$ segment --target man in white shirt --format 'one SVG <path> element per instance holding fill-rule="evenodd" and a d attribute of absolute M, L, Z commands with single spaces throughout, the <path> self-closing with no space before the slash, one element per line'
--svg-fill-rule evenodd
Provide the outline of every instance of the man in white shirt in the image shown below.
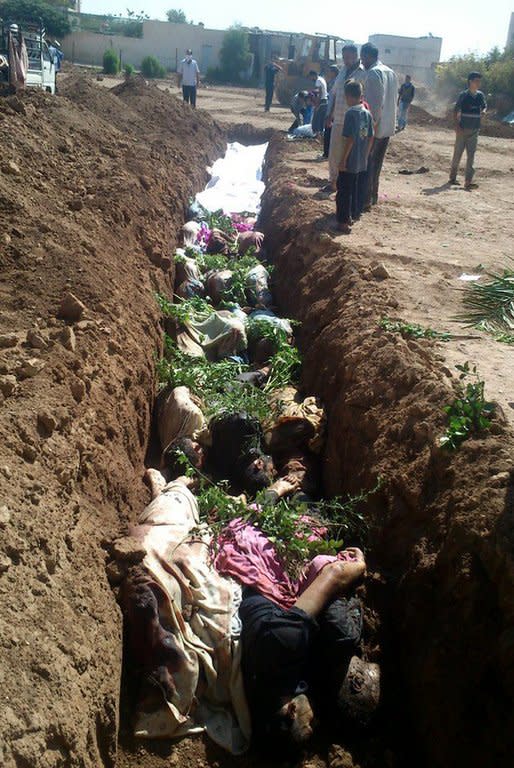
<path fill-rule="evenodd" d="M 193 58 L 191 49 L 187 49 L 185 58 L 181 62 L 178 69 L 178 88 L 182 88 L 183 98 L 184 102 L 189 103 L 194 109 L 196 106 L 196 102 L 197 88 L 199 84 L 200 71 L 197 62 Z"/>
<path fill-rule="evenodd" d="M 345 96 L 344 88 L 347 81 L 351 79 L 360 82 L 363 87 L 366 77 L 366 72 L 360 64 L 357 47 L 352 44 L 347 44 L 342 48 L 343 65 L 333 87 L 329 101 L 329 108 L 327 116 L 327 126 L 331 127 L 331 133 L 329 153 L 329 184 L 322 190 L 327 193 L 335 192 L 344 143 L 343 134 L 343 128 L 345 116 L 348 107 Z"/>
<path fill-rule="evenodd" d="M 328 97 L 328 90 L 325 78 L 319 74 L 314 70 L 309 71 L 309 78 L 313 84 L 313 90 L 316 94 L 318 99 L 318 106 L 316 107 L 312 121 L 312 129 L 314 134 L 323 133 L 325 127 Z"/>
<path fill-rule="evenodd" d="M 372 43 L 367 43 L 361 47 L 361 60 L 367 75 L 365 84 L 364 99 L 368 104 L 373 118 L 375 129 L 375 141 L 369 156 L 368 171 L 368 196 L 364 210 L 369 210 L 371 205 L 375 205 L 378 201 L 379 178 L 390 137 L 394 135 L 396 126 L 398 79 L 394 71 L 382 63 L 378 58 L 379 51 Z"/>

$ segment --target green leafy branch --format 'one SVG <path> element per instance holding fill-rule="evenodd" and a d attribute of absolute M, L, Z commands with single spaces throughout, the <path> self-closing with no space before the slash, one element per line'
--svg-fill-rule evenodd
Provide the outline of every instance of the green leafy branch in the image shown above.
<path fill-rule="evenodd" d="M 451 334 L 447 332 L 439 332 L 429 327 L 427 328 L 415 323 L 410 323 L 400 320 L 396 321 L 386 317 L 379 321 L 379 326 L 385 330 L 394 333 L 398 333 L 405 338 L 410 338 L 419 339 L 423 338 L 436 339 L 442 341 L 449 341 L 451 338 Z"/>
<path fill-rule="evenodd" d="M 479 379 L 476 366 L 470 367 L 468 362 L 455 367 L 460 371 L 458 388 L 459 392 L 457 398 L 449 405 L 443 408 L 448 417 L 448 425 L 444 434 L 440 439 L 441 446 L 450 450 L 456 450 L 468 438 L 489 428 L 491 422 L 490 418 L 494 411 L 494 404 L 486 401 L 484 393 L 485 382 Z M 472 375 L 472 380 L 465 381 Z"/>

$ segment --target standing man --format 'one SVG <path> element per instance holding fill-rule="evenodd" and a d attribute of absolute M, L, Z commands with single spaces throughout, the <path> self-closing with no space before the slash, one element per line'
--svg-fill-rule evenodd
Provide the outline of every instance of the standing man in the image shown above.
<path fill-rule="evenodd" d="M 481 120 L 481 115 L 486 112 L 487 106 L 485 96 L 479 89 L 481 82 L 481 73 L 472 71 L 468 76 L 468 88 L 460 93 L 454 108 L 454 120 L 456 135 L 455 144 L 449 179 L 449 184 L 457 184 L 457 175 L 462 154 L 466 150 L 467 158 L 465 174 L 465 189 L 470 190 L 479 186 L 472 183 L 474 172 L 473 162 L 477 146 Z"/>
<path fill-rule="evenodd" d="M 375 140 L 369 156 L 368 171 L 368 193 L 364 210 L 369 210 L 371 206 L 377 204 L 378 200 L 379 178 L 390 137 L 394 135 L 396 127 L 396 120 L 398 85 L 398 80 L 394 71 L 382 63 L 378 58 L 379 52 L 377 47 L 369 42 L 361 47 L 361 60 L 367 74 L 365 86 L 364 98 L 369 106 L 373 118 L 375 130 Z"/>
<path fill-rule="evenodd" d="M 59 41 L 54 40 L 54 42 L 49 44 L 48 48 L 51 59 L 54 65 L 55 70 L 56 82 L 57 80 L 57 73 L 61 71 L 62 66 L 62 62 L 64 57 Z"/>
<path fill-rule="evenodd" d="M 334 99 L 334 88 L 339 72 L 339 67 L 336 65 L 332 65 L 327 69 L 326 78 L 328 92 L 327 115 L 330 113 L 333 107 Z M 324 140 L 324 144 L 323 153 L 320 159 L 328 159 L 331 135 L 331 126 L 327 118 L 325 123 Z"/>
<path fill-rule="evenodd" d="M 329 194 L 336 191 L 339 168 L 342 156 L 344 140 L 343 135 L 343 130 L 345 115 L 348 108 L 345 95 L 344 85 L 350 78 L 364 85 L 366 76 L 363 67 L 360 65 L 357 46 L 348 43 L 342 49 L 343 66 L 338 75 L 333 86 L 327 115 L 326 126 L 332 129 L 329 148 L 329 184 L 323 187 L 323 192 Z"/>
<path fill-rule="evenodd" d="M 196 108 L 196 102 L 197 90 L 200 80 L 200 71 L 197 62 L 193 58 L 191 49 L 187 49 L 185 58 L 180 63 L 178 71 L 178 88 L 182 88 L 183 98 L 184 102 L 191 104 L 192 108 Z"/>
<path fill-rule="evenodd" d="M 312 130 L 315 135 L 323 132 L 325 127 L 328 101 L 328 92 L 327 83 L 324 77 L 319 74 L 315 70 L 311 70 L 308 76 L 313 84 L 313 90 L 317 96 L 317 107 L 316 107 L 312 122 Z"/>
<path fill-rule="evenodd" d="M 269 113 L 273 98 L 275 85 L 275 78 L 278 72 L 282 72 L 282 67 L 279 66 L 275 58 L 274 58 L 264 67 L 265 77 L 265 104 L 264 111 Z"/>
<path fill-rule="evenodd" d="M 415 88 L 411 81 L 411 75 L 405 75 L 405 81 L 401 86 L 399 90 L 398 101 L 398 131 L 404 130 L 408 122 L 408 112 L 415 94 Z"/>

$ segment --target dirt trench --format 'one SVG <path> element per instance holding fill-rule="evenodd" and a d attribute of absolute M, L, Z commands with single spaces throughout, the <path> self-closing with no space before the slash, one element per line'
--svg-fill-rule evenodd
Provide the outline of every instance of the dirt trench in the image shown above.
<path fill-rule="evenodd" d="M 190 142 L 189 114 L 169 96 L 137 83 L 105 93 L 77 78 L 55 102 L 37 93 L 3 109 L 0 124 L 10 170 L 0 177 L 0 200 L 4 237 L 1 333 L 15 329 L 16 345 L 2 356 L 2 376 L 14 376 L 27 357 L 38 356 L 46 365 L 36 376 L 17 379 L 15 391 L 3 397 L 1 418 L 2 548 L 0 589 L 4 718 L 0 724 L 0 759 L 8 768 L 113 765 L 116 760 L 122 621 L 104 571 L 111 540 L 149 499 L 141 482 L 154 388 L 154 354 L 162 339 L 154 291 L 170 291 L 173 278 L 171 258 L 189 194 L 204 185 L 206 165 L 221 154 L 227 135 L 199 112 L 198 142 Z M 275 262 L 274 282 L 281 313 L 299 319 L 305 388 L 320 395 L 329 410 L 329 432 L 324 471 L 325 492 L 331 494 L 372 487 L 380 474 L 385 484 L 367 510 L 374 527 L 366 599 L 368 655 L 384 665 L 384 707 L 381 728 L 391 746 L 388 764 L 508 766 L 513 745 L 514 619 L 512 544 L 512 436 L 498 419 L 487 438 L 468 442 L 451 458 L 436 447 L 443 425 L 442 406 L 452 398 L 452 379 L 438 362 L 435 343 L 407 341 L 379 329 L 377 319 L 395 309 L 395 297 L 370 260 L 340 248 L 316 224 L 316 212 L 296 195 L 283 162 L 285 143 L 274 137 L 269 150 L 262 222 Z M 118 753 L 118 766 L 236 763 L 200 741 L 155 746 L 150 750 L 126 741 Z M 86 304 L 84 319 L 75 325 L 55 317 L 64 291 L 73 290 Z M 356 746 L 357 759 L 374 768 L 373 756 L 384 751 Z M 47 345 L 33 348 L 25 339 L 29 329 L 36 329 Z M 229 136 L 248 142 L 253 134 L 248 126 Z"/>
<path fill-rule="evenodd" d="M 328 410 L 328 440 L 324 460 L 324 490 L 326 495 L 353 493 L 372 488 L 380 476 L 383 486 L 365 507 L 372 531 L 368 555 L 369 575 L 365 589 L 365 657 L 381 664 L 383 675 L 383 703 L 373 731 L 367 735 L 325 734 L 309 756 L 308 765 L 359 765 L 371 768 L 386 766 L 484 766 L 492 755 L 496 765 L 508 767 L 511 758 L 513 717 L 512 704 L 514 614 L 512 545 L 513 537 L 513 437 L 499 413 L 488 436 L 466 442 L 457 454 L 447 454 L 437 446 L 444 427 L 443 408 L 454 396 L 451 372 L 440 365 L 435 341 L 409 341 L 379 328 L 379 319 L 394 312 L 397 302 L 377 264 L 337 245 L 315 222 L 315 212 L 295 192 L 287 177 L 285 142 L 276 135 L 271 140 L 266 167 L 267 184 L 259 226 L 265 233 L 274 269 L 272 282 L 281 314 L 301 321 L 298 339 L 304 356 L 303 381 L 305 391 L 318 393 Z M 252 755 L 238 761 L 199 739 L 175 745 L 168 743 L 137 744 L 129 735 L 130 701 L 127 697 L 118 766 L 160 768 L 170 762 L 180 765 L 199 760 L 201 765 L 261 765 Z M 337 742 L 350 751 L 338 751 Z"/>
<path fill-rule="evenodd" d="M 328 436 L 324 465 L 324 491 L 328 495 L 371 489 L 380 476 L 383 489 L 370 500 L 366 513 L 372 526 L 366 601 L 368 651 L 383 664 L 382 728 L 393 750 L 393 765 L 459 766 L 510 765 L 514 741 L 514 438 L 499 410 L 487 436 L 469 440 L 453 455 L 440 449 L 438 441 L 445 428 L 444 406 L 453 401 L 455 377 L 440 364 L 437 342 L 408 340 L 378 327 L 381 317 L 393 315 L 398 303 L 384 269 L 373 260 L 334 241 L 314 209 L 288 180 L 287 143 L 277 135 L 272 141 L 267 155 L 267 184 L 263 202 L 261 226 L 272 249 L 274 289 L 282 314 L 300 320 L 299 343 L 304 356 L 303 381 L 306 390 L 320 395 L 328 410 Z"/>

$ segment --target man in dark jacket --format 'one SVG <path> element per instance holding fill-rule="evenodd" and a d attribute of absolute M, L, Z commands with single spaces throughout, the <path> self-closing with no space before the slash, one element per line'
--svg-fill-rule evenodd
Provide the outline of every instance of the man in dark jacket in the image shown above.
<path fill-rule="evenodd" d="M 405 81 L 401 86 L 399 90 L 398 103 L 398 131 L 404 130 L 407 125 L 408 119 L 408 112 L 415 95 L 415 88 L 411 81 L 411 76 L 406 74 Z"/>
<path fill-rule="evenodd" d="M 478 186 L 473 183 L 474 169 L 473 164 L 480 130 L 481 116 L 486 111 L 487 107 L 485 96 L 479 89 L 481 82 L 481 74 L 477 72 L 471 72 L 468 77 L 468 88 L 460 93 L 454 108 L 454 120 L 456 137 L 449 181 L 450 184 L 457 184 L 457 177 L 459 166 L 464 150 L 466 150 L 467 158 L 465 174 L 465 189 L 470 190 Z"/>

